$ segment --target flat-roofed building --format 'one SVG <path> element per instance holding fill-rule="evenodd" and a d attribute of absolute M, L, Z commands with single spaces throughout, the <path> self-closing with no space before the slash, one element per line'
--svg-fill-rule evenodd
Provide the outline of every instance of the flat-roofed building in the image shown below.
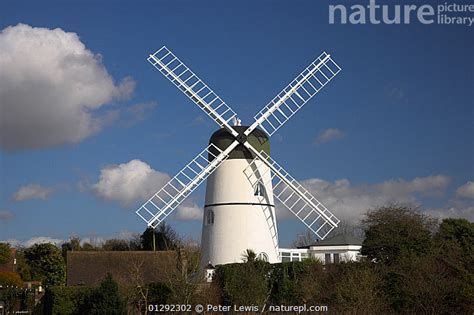
<path fill-rule="evenodd" d="M 308 246 L 297 248 L 281 248 L 279 249 L 282 262 L 295 261 L 299 261 L 310 258 L 317 259 L 326 264 L 329 263 L 336 263 L 344 261 L 357 261 L 360 256 L 360 251 L 362 244 L 362 239 L 356 237 L 348 234 L 340 234 L 333 237 L 320 241 Z"/>

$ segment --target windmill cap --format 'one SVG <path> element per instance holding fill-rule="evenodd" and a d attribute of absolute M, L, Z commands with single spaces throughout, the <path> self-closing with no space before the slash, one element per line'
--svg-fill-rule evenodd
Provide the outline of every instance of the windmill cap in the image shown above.
<path fill-rule="evenodd" d="M 266 133 L 259 129 L 254 129 L 251 134 L 247 136 L 247 141 L 259 152 L 263 150 L 266 154 L 270 155 L 270 142 L 268 137 Z M 234 136 L 228 132 L 225 128 L 221 128 L 212 134 L 209 143 L 213 144 L 223 151 L 232 143 L 235 141 Z M 228 159 L 254 159 L 255 155 L 242 145 L 240 143 L 229 155 Z M 236 130 L 239 134 L 243 132 L 248 129 L 248 126 L 233 126 L 232 128 Z M 213 157 L 209 155 L 209 161 L 212 161 Z M 212 152 L 212 148 L 211 153 L 215 154 L 218 152 Z"/>

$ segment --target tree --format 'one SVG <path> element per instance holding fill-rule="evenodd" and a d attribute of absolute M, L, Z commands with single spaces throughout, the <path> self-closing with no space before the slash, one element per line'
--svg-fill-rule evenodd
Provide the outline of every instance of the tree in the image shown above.
<path fill-rule="evenodd" d="M 63 258 L 66 259 L 67 255 L 67 251 L 80 251 L 81 249 L 81 244 L 80 246 L 81 239 L 77 237 L 71 237 L 71 239 L 67 242 L 63 243 L 61 247 Z"/>
<path fill-rule="evenodd" d="M 0 271 L 0 286 L 5 287 L 10 286 L 16 287 L 20 287 L 20 289 L 23 285 L 23 282 L 19 274 L 14 272 Z"/>
<path fill-rule="evenodd" d="M 312 303 L 315 305 L 319 304 L 327 300 L 328 290 L 331 286 L 332 283 L 328 281 L 328 275 L 325 271 L 325 266 L 318 260 L 308 260 L 296 263 L 294 262 L 289 263 L 287 262 L 281 265 L 290 264 L 294 266 L 299 265 L 304 267 L 303 271 L 296 276 L 298 283 L 295 287 L 295 295 L 299 297 L 298 304 L 302 303 Z"/>
<path fill-rule="evenodd" d="M 21 249 L 17 249 L 16 255 L 17 263 L 17 271 L 23 280 L 24 281 L 31 281 L 35 280 L 32 277 L 31 267 L 28 263 L 27 259 L 25 257 L 25 249 L 23 248 L 19 248 Z"/>
<path fill-rule="evenodd" d="M 310 230 L 308 228 L 305 232 L 305 233 L 297 235 L 297 238 L 293 241 L 292 246 L 292 247 L 296 247 L 296 248 L 309 246 L 314 244 L 318 241 L 317 240 L 314 233 Z"/>
<path fill-rule="evenodd" d="M 220 265 L 216 267 L 217 280 L 221 286 L 223 298 L 224 305 L 258 305 L 261 307 L 268 302 L 272 291 L 271 270 L 271 265 L 267 262 L 256 260 L 248 260 L 244 263 Z"/>
<path fill-rule="evenodd" d="M 363 314 L 370 310 L 370 313 L 379 314 L 388 313 L 385 294 L 382 289 L 383 278 L 379 273 L 375 272 L 374 268 L 366 262 L 348 262 L 329 266 L 330 282 L 333 283 L 331 289 L 332 293 L 330 299 L 331 303 L 336 309 L 336 313 L 347 314 L 351 313 L 356 314 Z"/>
<path fill-rule="evenodd" d="M 187 247 L 186 248 L 182 248 L 177 251 L 177 260 L 176 264 L 166 265 L 165 270 L 164 271 L 167 277 L 167 286 L 170 290 L 169 300 L 173 303 L 188 304 L 197 303 L 198 288 L 204 278 L 203 270 L 200 265 L 200 252 L 198 247 Z"/>
<path fill-rule="evenodd" d="M 88 242 L 84 242 L 86 243 L 82 243 L 84 244 L 82 245 L 81 250 L 86 251 L 96 251 L 100 249 L 96 246 Z"/>
<path fill-rule="evenodd" d="M 256 251 L 250 250 L 252 249 L 247 249 L 242 255 L 242 261 L 245 262 L 255 262 L 257 260 L 257 256 L 255 252 Z"/>
<path fill-rule="evenodd" d="M 395 204 L 376 209 L 368 212 L 365 218 L 362 222 L 366 237 L 362 245 L 361 254 L 366 255 L 369 259 L 389 265 L 396 261 L 402 252 L 409 252 L 419 256 L 428 253 L 431 248 L 431 231 L 434 229 L 436 221 L 429 217 L 418 212 L 417 208 Z"/>
<path fill-rule="evenodd" d="M 433 256 L 431 260 L 434 267 L 426 273 L 428 277 L 434 278 L 429 285 L 429 289 L 438 288 L 438 292 L 442 292 L 442 299 L 435 295 L 430 306 L 436 305 L 435 301 L 442 301 L 443 304 L 438 306 L 438 310 L 448 313 L 474 313 L 474 274 L 471 269 L 474 264 L 474 223 L 463 219 L 457 219 L 449 218 L 443 220 L 434 238 Z M 419 276 L 420 272 L 409 279 L 412 280 Z"/>
<path fill-rule="evenodd" d="M 457 243 L 466 253 L 474 254 L 474 223 L 469 221 L 465 219 L 457 219 L 449 218 L 443 220 L 435 237 L 438 242 L 444 241 L 453 242 Z"/>
<path fill-rule="evenodd" d="M 0 301 L 4 301 L 4 308 L 5 314 L 12 314 L 16 313 L 17 310 L 18 312 L 18 305 L 20 304 L 22 292 L 23 291 L 21 288 L 13 287 L 6 287 L 8 288 L 4 288 L 0 289 Z"/>
<path fill-rule="evenodd" d="M 9 244 L 7 243 L 0 243 L 0 264 L 5 264 L 9 262 L 11 257 L 11 249 Z"/>
<path fill-rule="evenodd" d="M 123 314 L 125 311 L 125 304 L 121 296 L 120 296 L 118 284 L 114 280 L 111 274 L 107 273 L 106 277 L 104 279 L 101 283 L 99 287 L 95 291 L 91 299 L 91 312 L 94 314 Z"/>
<path fill-rule="evenodd" d="M 149 227 L 144 231 L 140 238 L 141 242 L 141 246 L 143 250 L 174 250 L 180 247 L 181 241 L 177 233 L 173 230 L 171 226 L 166 224 L 167 223 L 163 222 L 155 229 Z M 155 235 L 155 239 L 153 239 L 153 234 Z"/>
<path fill-rule="evenodd" d="M 129 244 L 130 250 L 135 251 L 141 250 L 142 249 L 141 240 L 141 235 L 137 233 L 134 233 L 129 240 Z"/>
<path fill-rule="evenodd" d="M 148 302 L 149 290 L 149 286 L 147 286 L 145 277 L 143 272 L 145 261 L 141 258 L 130 257 L 128 264 L 128 285 L 126 286 L 127 300 L 129 304 L 135 308 L 137 313 L 146 315 L 148 312 L 148 304 L 151 304 Z"/>
<path fill-rule="evenodd" d="M 128 241 L 119 239 L 109 239 L 105 241 L 106 242 L 102 245 L 102 249 L 108 251 L 128 251 L 130 250 L 130 246 Z"/>
<path fill-rule="evenodd" d="M 24 251 L 24 256 L 27 264 L 29 265 L 32 279 L 42 281 L 45 286 L 62 285 L 65 283 L 65 262 L 58 247 L 50 243 L 43 244 L 36 244 Z"/>

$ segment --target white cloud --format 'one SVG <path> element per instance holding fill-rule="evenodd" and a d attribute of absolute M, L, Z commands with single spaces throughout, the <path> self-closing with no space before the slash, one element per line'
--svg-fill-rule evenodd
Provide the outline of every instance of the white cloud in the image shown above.
<path fill-rule="evenodd" d="M 11 247 L 20 247 L 22 246 L 22 242 L 16 239 L 8 239 L 4 240 L 0 240 L 0 242 L 4 243 L 8 243 Z"/>
<path fill-rule="evenodd" d="M 439 195 L 443 193 L 449 184 L 450 178 L 446 176 L 440 175 L 434 175 L 436 176 L 418 177 L 410 181 L 402 180 L 404 179 L 386 181 L 375 185 L 376 190 L 385 195 L 390 195 L 394 198 L 402 198 L 407 195 L 413 193 L 419 193 L 425 195 Z"/>
<path fill-rule="evenodd" d="M 36 184 L 28 184 L 28 185 L 20 187 L 18 191 L 14 193 L 13 197 L 13 200 L 17 201 L 21 201 L 33 199 L 45 199 L 50 195 L 53 193 L 53 189 L 48 187 L 44 187 Z"/>
<path fill-rule="evenodd" d="M 14 218 L 14 214 L 10 211 L 6 210 L 1 210 L 0 213 L 0 222 L 3 221 L 5 222 L 10 220 Z"/>
<path fill-rule="evenodd" d="M 463 185 L 459 187 L 456 191 L 456 195 L 459 197 L 466 198 L 474 198 L 474 182 L 472 181 L 468 181 Z"/>
<path fill-rule="evenodd" d="M 199 207 L 197 204 L 193 203 L 189 204 L 187 204 L 179 206 L 176 211 L 176 215 L 175 217 L 180 220 L 202 220 L 203 216 L 203 208 Z"/>
<path fill-rule="evenodd" d="M 131 78 L 125 78 L 120 84 L 116 84 L 103 65 L 100 56 L 87 49 L 76 33 L 66 32 L 59 28 L 53 29 L 34 27 L 23 24 L 4 28 L 0 34 L 0 112 L 2 113 L 0 123 L 0 147 L 9 150 L 40 148 L 55 146 L 68 143 L 76 143 L 99 131 L 117 115 L 113 112 L 96 112 L 111 101 L 128 97 L 133 91 L 135 83 Z"/>
<path fill-rule="evenodd" d="M 36 244 L 51 243 L 58 246 L 65 242 L 65 240 L 50 237 L 44 236 L 36 236 L 38 237 L 33 237 L 25 241 L 21 241 L 16 239 L 11 239 L 3 240 L 0 242 L 5 242 L 10 244 L 13 247 L 30 247 Z"/>
<path fill-rule="evenodd" d="M 474 205 L 463 205 L 459 204 L 451 207 L 444 208 L 428 209 L 426 212 L 430 215 L 441 219 L 448 218 L 464 218 L 471 221 L 474 221 Z"/>
<path fill-rule="evenodd" d="M 366 184 L 354 185 L 347 179 L 342 179 L 332 182 L 317 178 L 308 179 L 301 182 L 308 190 L 312 194 L 319 200 L 340 219 L 352 223 L 358 222 L 367 210 L 390 202 L 413 203 L 419 203 L 418 198 L 419 195 L 428 195 L 430 196 L 443 194 L 449 183 L 449 178 L 442 175 L 421 177 L 411 180 L 391 180 L 373 184 Z M 292 216 L 288 211 L 279 209 L 280 217 L 285 217 Z"/>
<path fill-rule="evenodd" d="M 125 163 L 104 168 L 100 171 L 100 177 L 98 182 L 92 185 L 93 192 L 98 196 L 108 201 L 118 201 L 124 207 L 128 207 L 135 202 L 147 199 L 168 182 L 170 178 L 168 174 L 157 171 L 151 168 L 148 164 L 137 159 Z"/>
<path fill-rule="evenodd" d="M 319 133 L 315 141 L 316 144 L 320 144 L 339 139 L 343 138 L 345 136 L 344 132 L 339 129 L 335 128 L 330 128 L 324 130 Z"/>
<path fill-rule="evenodd" d="M 115 238 L 124 240 L 128 240 L 135 236 L 136 233 L 128 230 L 121 230 Z"/>

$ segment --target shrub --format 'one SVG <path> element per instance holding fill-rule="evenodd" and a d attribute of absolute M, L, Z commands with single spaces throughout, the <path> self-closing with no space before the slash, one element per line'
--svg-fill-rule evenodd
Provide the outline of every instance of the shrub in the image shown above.
<path fill-rule="evenodd" d="M 92 314 L 123 314 L 125 311 L 125 304 L 123 299 L 119 292 L 119 288 L 117 282 L 116 283 L 109 272 L 105 278 L 97 289 L 95 289 L 90 302 L 90 310 Z"/>
<path fill-rule="evenodd" d="M 321 279 L 313 280 L 309 282 L 305 281 L 306 278 L 310 276 L 310 270 L 313 266 L 321 264 L 319 262 L 308 260 L 300 262 L 285 262 L 272 265 L 272 286 L 271 302 L 274 304 L 299 305 L 304 303 L 304 289 L 308 289 L 303 287 L 305 285 L 313 286 L 315 281 L 320 283 Z"/>
<path fill-rule="evenodd" d="M 93 288 L 85 287 L 51 287 L 46 290 L 44 301 L 44 314 L 88 314 L 88 303 L 92 296 L 93 292 Z"/>
<path fill-rule="evenodd" d="M 12 272 L 0 271 L 0 283 L 3 287 L 10 286 L 21 287 L 23 286 L 23 282 L 19 274 L 14 272 Z"/>
<path fill-rule="evenodd" d="M 387 309 L 385 295 L 382 287 L 383 283 L 383 279 L 378 272 L 376 272 L 375 267 L 366 262 L 349 262 L 345 263 L 331 265 L 328 269 L 329 275 L 330 291 L 332 291 L 328 302 L 337 313 L 367 313 L 367 312 L 379 314 L 386 313 Z"/>
<path fill-rule="evenodd" d="M 10 247 L 8 243 L 0 243 L 0 264 L 4 264 L 8 263 L 11 258 L 11 251 Z"/>
<path fill-rule="evenodd" d="M 158 283 L 154 283 L 148 284 L 148 303 L 151 304 L 166 304 L 169 299 L 171 294 L 171 290 L 167 285 L 163 283 L 157 282 Z"/>
<path fill-rule="evenodd" d="M 260 261 L 254 261 L 240 264 L 230 264 L 217 266 L 216 271 L 217 278 L 221 287 L 223 298 L 223 303 L 226 305 L 263 305 L 269 298 L 271 290 L 270 283 L 271 269 L 271 265 L 268 263 Z"/>
<path fill-rule="evenodd" d="M 61 285 L 65 283 L 65 262 L 58 247 L 50 243 L 46 243 L 42 244 L 36 244 L 24 251 L 25 260 L 30 270 L 31 279 L 41 281 L 47 287 Z"/>

